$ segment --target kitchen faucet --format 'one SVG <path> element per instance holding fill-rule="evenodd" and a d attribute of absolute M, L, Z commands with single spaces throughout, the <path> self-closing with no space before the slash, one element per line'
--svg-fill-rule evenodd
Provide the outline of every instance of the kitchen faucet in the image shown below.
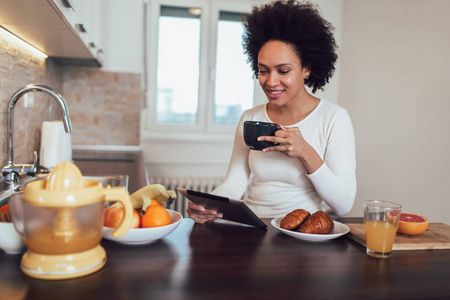
<path fill-rule="evenodd" d="M 35 84 L 30 84 L 18 90 L 10 99 L 7 110 L 7 151 L 8 165 L 3 167 L 2 171 L 5 183 L 8 185 L 8 189 L 15 189 L 21 185 L 18 186 L 19 180 L 27 175 L 32 176 L 36 175 L 37 165 L 37 154 L 35 150 L 34 155 L 34 160 L 33 164 L 16 164 L 14 161 L 14 151 L 13 147 L 14 145 L 13 130 L 14 120 L 13 109 L 18 100 L 24 95 L 30 92 L 43 92 L 50 95 L 56 100 L 60 107 L 65 130 L 68 134 L 72 131 L 68 108 L 65 100 L 61 95 L 50 88 L 46 86 Z"/>

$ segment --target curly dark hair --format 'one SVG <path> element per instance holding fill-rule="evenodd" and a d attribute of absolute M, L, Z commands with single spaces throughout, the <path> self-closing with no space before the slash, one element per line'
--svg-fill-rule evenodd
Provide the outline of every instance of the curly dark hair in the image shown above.
<path fill-rule="evenodd" d="M 243 18 L 243 22 L 244 26 L 243 43 L 244 52 L 247 56 L 247 62 L 250 63 L 255 77 L 258 78 L 258 54 L 262 46 L 268 41 L 275 40 L 283 42 L 291 46 L 300 59 L 303 67 L 309 68 L 311 72 L 307 80 L 305 78 L 305 84 L 312 89 L 313 94 L 327 84 L 333 73 L 335 68 L 334 66 L 338 57 L 336 53 L 337 45 L 333 33 L 334 29 L 333 25 L 324 19 L 321 15 L 316 5 L 308 2 L 299 2 L 296 0 L 277 0 L 270 3 L 259 6 L 254 6 L 251 12 Z"/>

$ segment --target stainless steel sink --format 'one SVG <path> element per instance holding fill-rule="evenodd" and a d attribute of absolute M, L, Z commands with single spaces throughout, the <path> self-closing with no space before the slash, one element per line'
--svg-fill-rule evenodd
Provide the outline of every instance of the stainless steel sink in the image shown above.
<path fill-rule="evenodd" d="M 89 176 L 91 175 L 87 175 L 82 178 L 94 180 L 98 181 L 105 187 L 109 185 L 112 187 L 122 186 L 126 188 L 128 191 L 128 186 L 129 176 L 127 175 L 95 175 Z"/>

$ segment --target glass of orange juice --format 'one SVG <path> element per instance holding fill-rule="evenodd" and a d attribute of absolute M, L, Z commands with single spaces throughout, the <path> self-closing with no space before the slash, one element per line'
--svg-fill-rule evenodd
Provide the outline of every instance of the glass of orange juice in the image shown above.
<path fill-rule="evenodd" d="M 364 220 L 366 239 L 366 253 L 371 256 L 379 258 L 389 258 L 391 255 L 396 234 L 401 212 L 401 205 L 391 202 L 375 200 L 364 201 Z"/>

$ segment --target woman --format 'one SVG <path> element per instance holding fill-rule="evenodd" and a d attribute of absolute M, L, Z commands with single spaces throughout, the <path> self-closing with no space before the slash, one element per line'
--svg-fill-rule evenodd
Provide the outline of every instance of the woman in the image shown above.
<path fill-rule="evenodd" d="M 346 110 L 325 100 L 315 97 L 305 89 L 305 85 L 311 88 L 313 94 L 318 89 L 322 89 L 332 75 L 337 58 L 335 51 L 337 47 L 332 31 L 332 25 L 322 18 L 315 6 L 309 3 L 300 3 L 295 0 L 279 0 L 254 8 L 244 21 L 245 32 L 243 44 L 249 62 L 268 100 L 267 104 L 257 106 L 244 112 L 236 130 L 233 151 L 225 181 L 212 193 L 236 199 L 241 198 L 248 188 L 244 201 L 260 218 L 282 216 L 297 208 L 305 209 L 312 213 L 329 205 L 339 216 L 349 212 L 353 205 L 356 191 L 355 163 L 355 145 L 353 129 L 350 118 Z M 274 142 L 280 144 L 260 151 L 249 150 L 243 139 L 243 122 L 247 120 L 274 122 L 283 127 L 272 136 L 260 137 L 260 140 Z M 201 223 L 223 217 L 220 213 L 189 202 L 187 211 L 196 222 Z"/>

